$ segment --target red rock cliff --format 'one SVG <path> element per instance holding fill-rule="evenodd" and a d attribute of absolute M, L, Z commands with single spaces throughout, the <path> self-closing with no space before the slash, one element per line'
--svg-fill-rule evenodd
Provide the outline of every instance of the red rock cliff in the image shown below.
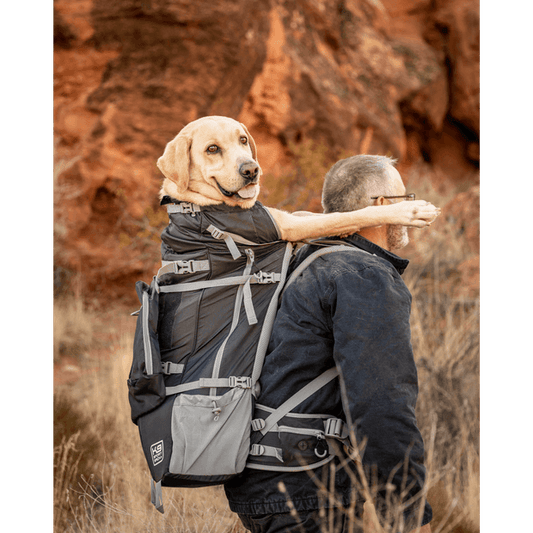
<path fill-rule="evenodd" d="M 400 159 L 401 170 L 421 160 L 441 169 L 452 181 L 471 180 L 479 166 L 479 2 L 470 0 L 209 0 L 55 0 L 54 102 L 56 159 L 55 178 L 55 259 L 59 289 L 77 272 L 92 294 L 131 295 L 134 280 L 151 278 L 158 263 L 158 229 L 166 217 L 157 207 L 157 195 L 162 177 L 154 164 L 167 144 L 187 122 L 211 113 L 230 116 L 245 122 L 258 144 L 260 161 L 264 171 L 263 200 L 271 205 L 283 203 L 279 188 L 295 186 L 294 159 L 307 149 L 319 151 L 326 162 L 354 153 L 389 153 Z M 316 182 L 294 201 L 289 206 L 319 209 L 320 182 Z"/>

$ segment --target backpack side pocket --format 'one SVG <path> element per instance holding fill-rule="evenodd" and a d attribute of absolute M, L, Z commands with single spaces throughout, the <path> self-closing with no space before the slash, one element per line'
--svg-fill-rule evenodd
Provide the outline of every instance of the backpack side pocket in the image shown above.
<path fill-rule="evenodd" d="M 139 417 L 151 411 L 160 405 L 166 398 L 164 376 L 162 371 L 160 350 L 157 331 L 159 300 L 155 279 L 150 286 L 141 281 L 136 283 L 136 291 L 142 306 L 137 319 L 133 350 L 133 359 L 128 381 L 129 397 L 132 420 L 136 425 Z"/>
<path fill-rule="evenodd" d="M 230 476 L 239 473 L 244 469 L 250 446 L 252 403 L 251 389 L 237 388 L 232 389 L 222 396 L 189 395 L 185 394 L 178 395 L 174 402 L 172 417 L 172 430 L 173 446 L 169 469 L 169 473 L 190 476 Z"/>

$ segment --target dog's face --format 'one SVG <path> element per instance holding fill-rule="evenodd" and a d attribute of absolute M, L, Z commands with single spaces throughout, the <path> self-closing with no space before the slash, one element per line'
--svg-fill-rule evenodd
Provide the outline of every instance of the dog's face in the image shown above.
<path fill-rule="evenodd" d="M 190 201 L 199 205 L 223 203 L 248 209 L 254 204 L 259 193 L 259 181 L 262 171 L 256 159 L 257 155 L 255 142 L 244 125 L 230 118 L 214 116 L 199 119 L 185 126 L 175 138 L 167 144 L 164 154 L 159 158 L 157 165 L 166 178 L 163 184 L 162 193 L 180 200 Z"/>

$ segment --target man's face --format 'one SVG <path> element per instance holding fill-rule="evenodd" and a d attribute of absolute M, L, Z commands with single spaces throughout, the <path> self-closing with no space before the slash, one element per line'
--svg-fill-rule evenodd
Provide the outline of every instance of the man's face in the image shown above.
<path fill-rule="evenodd" d="M 408 230 L 407 227 L 398 225 L 390 225 L 387 229 L 387 244 L 390 251 L 398 250 L 406 246 L 409 242 Z M 400 175 L 396 168 L 389 166 L 387 170 L 388 175 L 394 191 L 393 195 L 406 195 L 406 190 Z"/>

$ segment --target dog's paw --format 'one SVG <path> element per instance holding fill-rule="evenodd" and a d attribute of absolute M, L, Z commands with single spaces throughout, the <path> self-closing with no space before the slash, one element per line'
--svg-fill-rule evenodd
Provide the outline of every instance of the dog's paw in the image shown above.
<path fill-rule="evenodd" d="M 404 201 L 392 205 L 386 206 L 389 210 L 392 219 L 389 224 L 401 225 L 420 228 L 429 226 L 441 213 L 441 209 L 426 201 L 422 200 Z"/>

